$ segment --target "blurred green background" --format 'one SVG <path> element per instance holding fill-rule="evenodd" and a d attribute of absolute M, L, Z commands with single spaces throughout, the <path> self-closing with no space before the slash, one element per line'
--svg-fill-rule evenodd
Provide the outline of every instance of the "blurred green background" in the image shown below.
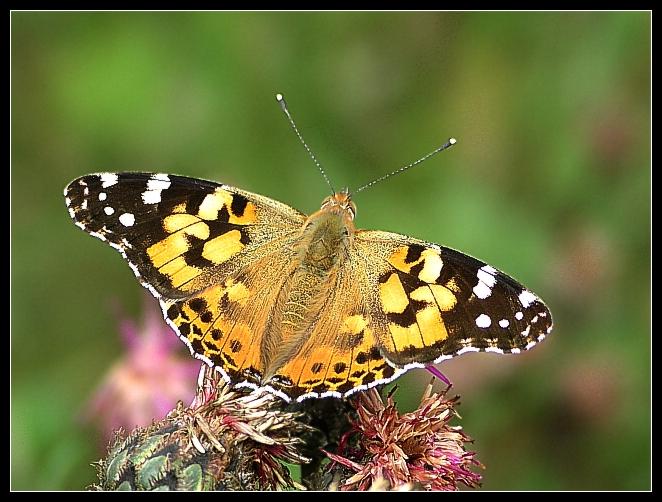
<path fill-rule="evenodd" d="M 462 397 L 461 422 L 485 466 L 484 490 L 650 489 L 651 143 L 650 12 L 528 13 L 11 13 L 11 488 L 16 489 L 81 489 L 96 479 L 90 463 L 100 458 L 102 442 L 96 428 L 79 418 L 99 382 L 123 352 L 113 303 L 136 318 L 142 310 L 143 290 L 117 252 L 72 225 L 61 192 L 70 179 L 95 171 L 161 171 L 217 180 L 278 199 L 308 213 L 317 209 L 328 188 L 290 130 L 273 96 L 282 91 L 302 132 L 336 186 L 354 187 L 412 161 L 454 135 L 459 144 L 418 168 L 358 195 L 358 226 L 400 232 L 463 250 L 515 276 L 547 302 L 556 320 L 553 335 L 538 348 L 524 355 L 469 354 L 440 365 Z M 398 398 L 403 409 L 414 408 L 430 375 L 417 369 L 399 380 Z"/>

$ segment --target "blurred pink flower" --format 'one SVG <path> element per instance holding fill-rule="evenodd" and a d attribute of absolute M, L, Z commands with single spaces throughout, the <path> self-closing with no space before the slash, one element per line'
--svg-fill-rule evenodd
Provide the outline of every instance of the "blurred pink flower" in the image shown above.
<path fill-rule="evenodd" d="M 143 318 L 140 325 L 128 318 L 120 318 L 119 330 L 127 352 L 107 373 L 85 411 L 85 418 L 98 422 L 106 438 L 110 438 L 113 432 L 121 427 L 130 431 L 136 427 L 151 425 L 153 420 L 161 420 L 174 408 L 180 399 L 189 404 L 195 395 L 197 377 L 202 363 L 179 350 L 183 346 L 163 319 L 160 311 L 151 297 L 146 297 L 143 310 Z"/>

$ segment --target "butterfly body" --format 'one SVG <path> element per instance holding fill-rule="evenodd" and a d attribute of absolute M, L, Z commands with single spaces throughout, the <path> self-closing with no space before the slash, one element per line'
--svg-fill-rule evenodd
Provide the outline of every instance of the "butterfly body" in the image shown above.
<path fill-rule="evenodd" d="M 287 400 L 329 396 L 340 397 L 394 379 L 408 370 L 472 351 L 515 353 L 531 348 L 551 331 L 551 315 L 540 299 L 513 279 L 485 263 L 454 250 L 403 235 L 354 228 L 356 207 L 348 192 L 340 192 L 326 198 L 317 212 L 307 216 L 280 202 L 226 185 L 173 175 L 142 173 L 99 173 L 73 180 L 64 191 L 69 212 L 77 225 L 121 252 L 142 284 L 159 299 L 167 322 L 198 358 L 217 368 L 228 381 L 239 387 L 264 388 Z"/>

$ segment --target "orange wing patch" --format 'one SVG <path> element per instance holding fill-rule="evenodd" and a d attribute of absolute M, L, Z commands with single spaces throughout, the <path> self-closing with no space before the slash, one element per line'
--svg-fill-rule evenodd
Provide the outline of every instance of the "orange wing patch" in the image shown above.
<path fill-rule="evenodd" d="M 366 316 L 361 314 L 355 314 L 346 317 L 335 332 L 312 337 L 296 356 L 279 370 L 273 381 L 289 396 L 296 398 L 304 394 L 321 395 L 344 395 L 353 390 L 359 390 L 393 379 L 397 370 L 387 363 L 381 354 L 374 333 Z"/>
<path fill-rule="evenodd" d="M 256 222 L 256 209 L 255 204 L 250 201 L 247 202 L 241 213 L 233 211 L 233 194 L 221 188 L 217 188 L 214 192 L 207 195 L 203 200 L 198 209 L 198 215 L 201 219 L 208 220 L 217 220 L 220 211 L 224 209 L 228 211 L 228 223 L 239 225 L 248 225 Z"/>
<path fill-rule="evenodd" d="M 381 341 L 385 349 L 390 353 L 405 353 L 430 347 L 444 340 L 448 335 L 441 313 L 453 308 L 457 301 L 452 291 L 443 286 L 432 284 L 416 284 L 416 288 L 411 286 L 411 281 L 405 281 L 406 277 L 396 272 L 388 272 L 380 278 L 379 295 L 382 307 L 387 319 L 389 336 Z M 424 264 L 420 275 L 426 270 Z M 432 263 L 438 263 L 433 258 Z"/>
<path fill-rule="evenodd" d="M 181 205 L 175 206 L 170 214 L 163 218 L 162 228 L 166 236 L 146 249 L 146 253 L 152 265 L 162 274 L 168 278 L 172 287 L 188 291 L 196 290 L 201 286 L 194 279 L 204 273 L 203 268 L 187 256 L 198 248 L 202 248 L 196 261 L 203 259 L 210 265 L 221 265 L 244 249 L 246 240 L 241 231 L 229 225 L 248 225 L 256 222 L 256 209 L 252 202 L 246 202 L 241 215 L 233 213 L 232 202 L 239 197 L 217 187 L 215 191 L 205 196 L 198 208 L 197 214 L 184 213 Z M 223 233 L 214 236 L 210 225 L 218 220 L 221 209 L 225 212 Z"/>
<path fill-rule="evenodd" d="M 231 313 L 245 306 L 249 302 L 250 292 L 246 285 L 229 277 L 222 285 L 212 286 L 194 297 L 172 302 L 162 302 L 166 317 L 194 353 L 204 360 L 224 369 L 227 374 L 233 377 L 239 376 L 252 381 L 259 382 L 261 374 L 259 370 L 260 356 L 260 344 L 251 342 L 256 338 L 253 327 L 244 320 L 234 319 Z"/>
<path fill-rule="evenodd" d="M 406 245 L 400 245 L 383 258 L 390 268 L 382 271 L 378 278 L 378 298 L 380 308 L 384 315 L 383 321 L 384 329 L 378 332 L 379 343 L 389 361 L 399 366 L 434 359 L 438 354 L 440 345 L 450 336 L 444 318 L 445 313 L 453 310 L 458 303 L 456 283 L 439 284 L 444 264 L 440 254 L 433 248 L 416 248 Z"/>
<path fill-rule="evenodd" d="M 409 274 L 416 268 L 416 276 L 422 281 L 428 283 L 433 283 L 439 278 L 443 264 L 441 257 L 436 251 L 430 248 L 425 249 L 416 256 L 412 256 L 412 246 L 401 246 L 388 258 L 388 262 L 399 271 Z"/>

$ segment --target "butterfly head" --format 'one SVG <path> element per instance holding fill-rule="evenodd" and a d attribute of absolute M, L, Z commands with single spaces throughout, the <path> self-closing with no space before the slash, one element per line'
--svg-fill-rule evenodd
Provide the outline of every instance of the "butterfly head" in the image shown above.
<path fill-rule="evenodd" d="M 353 221 L 356 215 L 356 206 L 351 199 L 351 195 L 348 189 L 343 189 L 343 190 L 327 197 L 323 201 L 321 207 L 321 211 L 326 211 L 341 214 L 349 221 Z"/>

